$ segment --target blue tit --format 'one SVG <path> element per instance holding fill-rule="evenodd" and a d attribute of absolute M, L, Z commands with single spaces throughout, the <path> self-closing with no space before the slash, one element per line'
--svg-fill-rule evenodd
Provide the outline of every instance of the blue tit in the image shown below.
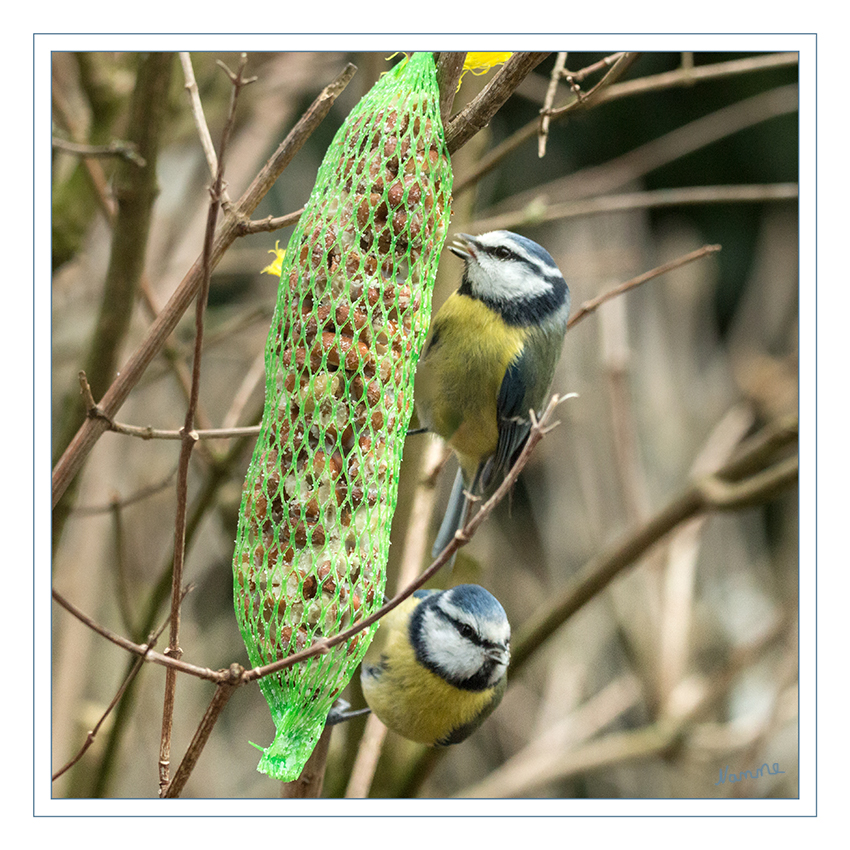
<path fill-rule="evenodd" d="M 537 412 L 544 406 L 565 336 L 570 305 L 570 290 L 550 254 L 538 244 L 510 231 L 493 231 L 477 237 L 459 233 L 449 250 L 465 261 L 461 284 L 434 316 L 417 376 L 416 400 L 420 426 L 441 436 L 455 452 L 460 465 L 445 516 L 433 548 L 433 556 L 441 552 L 465 522 L 469 504 L 465 491 L 474 494 L 508 470 L 526 442 L 531 428 L 529 410 Z"/>
<path fill-rule="evenodd" d="M 431 746 L 443 746 L 463 741 L 490 715 L 500 702 L 507 684 L 506 673 L 510 658 L 510 626 L 503 607 L 489 592 L 477 585 L 459 585 L 447 590 L 419 590 L 384 617 L 361 668 L 361 683 L 367 705 L 385 725 L 408 739 Z"/>

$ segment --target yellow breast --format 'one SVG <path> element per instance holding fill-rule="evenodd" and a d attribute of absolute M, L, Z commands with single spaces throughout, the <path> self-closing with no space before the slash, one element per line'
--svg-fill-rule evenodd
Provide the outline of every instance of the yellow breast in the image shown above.
<path fill-rule="evenodd" d="M 438 336 L 436 343 L 428 349 L 417 375 L 417 405 L 422 423 L 445 439 L 458 455 L 465 469 L 471 467 L 473 475 L 480 459 L 488 457 L 495 451 L 498 439 L 496 404 L 501 384 L 508 366 L 522 352 L 523 336 L 521 329 L 508 326 L 498 314 L 477 300 L 454 293 L 435 316 L 430 337 Z"/>
<path fill-rule="evenodd" d="M 433 745 L 444 740 L 459 728 L 473 721 L 483 713 L 493 701 L 497 689 L 480 692 L 465 691 L 450 685 L 418 662 L 406 633 L 410 613 L 419 601 L 414 599 L 408 601 L 384 618 L 376 636 L 377 646 L 371 647 L 363 666 L 361 681 L 365 698 L 372 711 L 390 728 L 407 738 L 428 745 Z M 379 675 L 369 675 L 369 665 L 381 666 Z"/>

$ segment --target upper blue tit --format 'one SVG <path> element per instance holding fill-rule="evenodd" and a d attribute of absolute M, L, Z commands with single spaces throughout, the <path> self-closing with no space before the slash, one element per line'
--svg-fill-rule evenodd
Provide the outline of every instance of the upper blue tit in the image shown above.
<path fill-rule="evenodd" d="M 416 401 L 420 424 L 444 438 L 458 457 L 460 467 L 443 523 L 432 550 L 435 556 L 446 546 L 465 521 L 468 503 L 464 492 L 482 488 L 497 474 L 504 474 L 526 443 L 531 428 L 529 410 L 539 411 L 544 404 L 561 351 L 570 309 L 570 290 L 550 254 L 538 244 L 513 232 L 495 231 L 476 237 L 460 233 L 449 249 L 465 262 L 462 283 L 434 316 L 417 376 Z"/>
<path fill-rule="evenodd" d="M 405 738 L 431 746 L 444 746 L 465 740 L 500 703 L 507 684 L 506 673 L 510 658 L 510 626 L 503 607 L 489 592 L 477 585 L 459 585 L 445 591 L 419 590 L 384 617 L 361 668 L 361 682 L 366 703 L 382 722 Z"/>

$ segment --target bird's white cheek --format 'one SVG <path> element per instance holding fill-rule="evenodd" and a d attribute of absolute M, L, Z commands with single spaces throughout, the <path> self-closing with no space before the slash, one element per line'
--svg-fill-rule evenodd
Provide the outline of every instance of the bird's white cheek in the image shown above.
<path fill-rule="evenodd" d="M 428 647 L 428 655 L 433 663 L 450 678 L 468 678 L 477 672 L 483 660 L 478 649 L 467 641 L 460 639 L 456 631 L 451 627 L 433 629 L 429 636 Z"/>

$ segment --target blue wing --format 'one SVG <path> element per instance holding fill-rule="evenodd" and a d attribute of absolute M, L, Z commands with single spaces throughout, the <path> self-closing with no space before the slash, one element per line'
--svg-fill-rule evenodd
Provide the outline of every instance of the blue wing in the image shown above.
<path fill-rule="evenodd" d="M 497 402 L 498 434 L 497 446 L 491 467 L 486 473 L 486 479 L 481 484 L 486 485 L 494 474 L 504 474 L 510 467 L 527 440 L 531 427 L 529 412 L 531 406 L 528 402 L 529 392 L 532 377 L 530 373 L 528 356 L 524 353 L 509 365 L 501 384 Z"/>

